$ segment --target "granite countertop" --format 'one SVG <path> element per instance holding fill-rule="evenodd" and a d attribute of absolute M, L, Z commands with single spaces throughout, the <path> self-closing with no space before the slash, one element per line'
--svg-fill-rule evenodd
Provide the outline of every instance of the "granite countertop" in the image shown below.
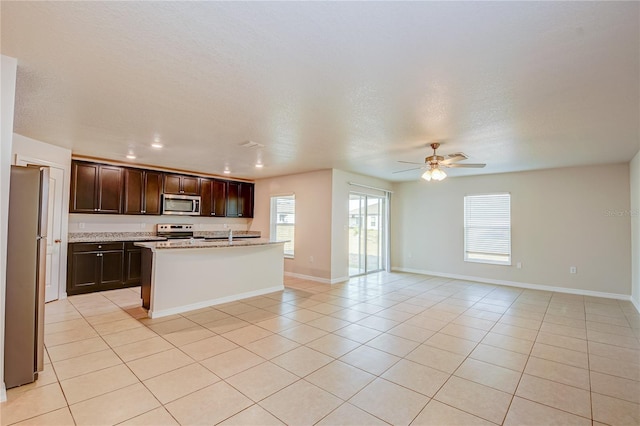
<path fill-rule="evenodd" d="M 221 248 L 232 247 L 253 246 L 277 244 L 284 244 L 284 241 L 277 241 L 266 238 L 250 238 L 252 239 L 237 240 L 235 239 L 231 242 L 227 240 L 213 241 L 205 241 L 201 239 L 181 240 L 176 240 L 149 242 L 139 242 L 134 245 L 152 249 L 180 249 L 203 248 Z"/>
<path fill-rule="evenodd" d="M 227 231 L 194 231 L 194 237 L 216 238 L 223 239 L 228 238 L 229 232 Z M 262 233 L 258 231 L 233 231 L 233 238 L 260 238 Z"/>
<path fill-rule="evenodd" d="M 94 242 L 137 241 L 166 241 L 167 239 L 163 237 L 158 237 L 155 232 L 85 232 L 81 233 L 72 233 L 68 234 L 68 243 Z M 228 231 L 195 231 L 194 236 L 198 237 L 228 239 Z M 234 238 L 259 238 L 262 234 L 258 231 L 233 231 Z"/>
<path fill-rule="evenodd" d="M 163 241 L 167 239 L 159 237 L 153 232 L 85 232 L 83 233 L 72 233 L 68 234 L 68 243 L 89 242 L 99 242 L 122 241 Z"/>

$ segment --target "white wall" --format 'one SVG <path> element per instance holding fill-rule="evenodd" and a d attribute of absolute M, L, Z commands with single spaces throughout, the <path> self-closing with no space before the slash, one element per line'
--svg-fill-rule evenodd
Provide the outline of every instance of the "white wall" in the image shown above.
<path fill-rule="evenodd" d="M 333 283 L 348 279 L 349 273 L 349 240 L 348 231 L 349 209 L 349 194 L 351 191 L 379 196 L 384 196 L 386 192 L 349 184 L 350 182 L 382 189 L 391 190 L 393 185 L 389 182 L 375 178 L 334 169 L 332 183 L 332 208 L 331 251 L 331 278 Z"/>
<path fill-rule="evenodd" d="M 630 206 L 632 249 L 632 300 L 639 312 L 640 310 L 640 150 L 630 163 Z"/>
<path fill-rule="evenodd" d="M 17 67 L 17 60 L 6 56 L 2 55 L 0 72 L 1 82 L 0 90 L 1 102 L 0 107 L 1 111 L 0 124 L 1 131 L 0 136 L 0 401 L 6 401 L 6 389 L 4 383 L 4 332 L 6 277 L 6 260 L 9 190 L 13 126 L 15 102 L 15 94 Z"/>
<path fill-rule="evenodd" d="M 332 199 L 331 190 L 332 170 L 323 170 L 311 172 L 257 180 L 255 184 L 255 207 L 254 218 L 249 229 L 262 232 L 264 237 L 270 236 L 270 197 L 280 195 L 295 195 L 296 205 L 296 216 L 294 250 L 295 255 L 293 259 L 285 259 L 285 272 L 292 275 L 314 278 L 323 282 L 329 282 L 331 278 L 331 239 Z"/>
<path fill-rule="evenodd" d="M 454 275 L 492 282 L 517 283 L 560 287 L 579 292 L 591 291 L 627 296 L 631 294 L 631 221 L 629 216 L 619 212 L 629 211 L 629 164 L 598 166 L 597 175 L 593 167 L 582 167 L 468 177 L 448 178 L 441 182 L 408 182 L 394 185 L 392 208 L 392 266 L 406 270 L 427 271 L 443 275 Z M 463 197 L 468 194 L 489 193 L 495 192 L 511 192 L 512 238 L 512 253 L 513 267 L 463 262 Z M 569 274 L 569 266 L 576 266 L 578 274 Z M 522 262 L 522 269 L 516 269 L 516 262 Z"/>

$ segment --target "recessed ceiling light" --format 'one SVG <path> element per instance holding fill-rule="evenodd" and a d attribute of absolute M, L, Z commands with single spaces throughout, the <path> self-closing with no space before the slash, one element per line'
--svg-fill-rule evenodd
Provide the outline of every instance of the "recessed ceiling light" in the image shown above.
<path fill-rule="evenodd" d="M 256 163 L 255 166 L 257 168 L 263 168 L 263 164 L 261 163 Z"/>
<path fill-rule="evenodd" d="M 132 160 L 136 159 L 136 156 L 132 154 L 128 154 L 127 156 L 126 154 L 126 158 Z"/>
<path fill-rule="evenodd" d="M 222 172 L 225 174 L 230 174 L 231 172 L 230 170 L 226 169 Z"/>
<path fill-rule="evenodd" d="M 151 147 L 156 149 L 160 149 L 164 147 L 163 146 L 162 144 L 158 142 L 155 142 L 151 144 Z"/>

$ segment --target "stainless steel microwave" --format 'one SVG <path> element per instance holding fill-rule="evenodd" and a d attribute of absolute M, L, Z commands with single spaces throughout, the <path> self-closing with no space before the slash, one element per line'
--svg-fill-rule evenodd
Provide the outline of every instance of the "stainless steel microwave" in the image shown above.
<path fill-rule="evenodd" d="M 201 197 L 199 196 L 180 195 L 168 194 L 163 194 L 162 199 L 162 214 L 169 215 L 192 215 L 196 216 L 200 215 L 201 203 Z"/>

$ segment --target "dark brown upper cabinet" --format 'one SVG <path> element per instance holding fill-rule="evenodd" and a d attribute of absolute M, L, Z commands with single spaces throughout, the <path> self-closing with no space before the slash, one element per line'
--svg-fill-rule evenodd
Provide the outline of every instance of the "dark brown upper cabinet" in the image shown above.
<path fill-rule="evenodd" d="M 170 174 L 164 174 L 164 193 L 168 194 L 187 195 L 200 195 L 200 178 L 193 176 Z"/>
<path fill-rule="evenodd" d="M 227 194 L 228 182 L 214 179 L 206 179 L 202 178 L 200 184 L 201 206 L 201 216 L 218 217 L 226 217 L 227 199 Z"/>
<path fill-rule="evenodd" d="M 161 211 L 162 173 L 160 172 L 137 169 L 124 168 L 124 203 L 123 214 L 140 214 L 159 215 Z"/>
<path fill-rule="evenodd" d="M 230 181 L 228 184 L 227 209 L 226 217 L 234 217 L 253 218 L 253 198 L 254 184 L 242 182 L 234 182 Z"/>
<path fill-rule="evenodd" d="M 75 213 L 122 213 L 122 191 L 123 175 L 122 168 L 114 166 L 74 161 L 72 165 L 71 191 L 70 202 L 70 212 Z"/>
<path fill-rule="evenodd" d="M 240 182 L 171 173 L 164 173 L 160 171 L 116 166 L 77 160 L 72 160 L 70 207 L 70 213 L 104 213 L 137 215 L 141 214 L 154 215 L 161 214 L 162 193 L 182 195 L 201 195 L 201 216 L 216 217 L 233 217 L 252 218 L 254 207 L 254 183 Z"/>

